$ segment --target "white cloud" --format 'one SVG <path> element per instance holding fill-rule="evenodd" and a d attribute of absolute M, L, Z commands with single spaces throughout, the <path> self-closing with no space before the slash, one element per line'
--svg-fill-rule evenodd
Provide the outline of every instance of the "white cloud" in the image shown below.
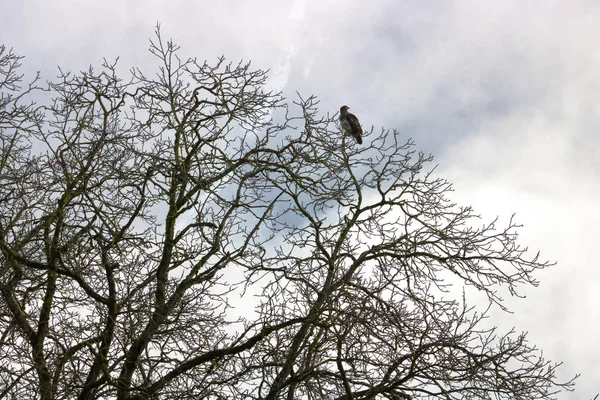
<path fill-rule="evenodd" d="M 479 49 L 481 58 L 474 58 L 466 48 L 460 52 L 470 63 L 470 76 L 480 76 L 471 86 L 471 93 L 478 93 L 470 98 L 472 108 L 480 102 L 491 104 L 506 102 L 503 112 L 478 108 L 469 119 L 477 123 L 466 126 L 461 136 L 455 136 L 439 154 L 441 173 L 456 184 L 455 198 L 472 205 L 487 218 L 517 212 L 517 219 L 523 223 L 522 242 L 542 252 L 542 256 L 559 262 L 556 266 L 539 275 L 540 287 L 526 290 L 527 299 L 511 299 L 509 303 L 514 315 L 494 314 L 494 322 L 530 331 L 530 341 L 539 345 L 550 359 L 566 361 L 560 376 L 567 378 L 577 372 L 582 372 L 577 392 L 561 395 L 560 399 L 590 399 L 598 390 L 597 383 L 600 379 L 597 339 L 600 335 L 600 298 L 596 295 L 600 274 L 593 248 L 600 238 L 600 215 L 597 211 L 600 186 L 599 137 L 597 133 L 600 128 L 598 86 L 600 79 L 600 61 L 594 39 L 600 32 L 593 24 L 590 15 L 599 16 L 599 9 L 590 9 L 586 6 L 568 7 L 564 6 L 553 8 L 520 6 L 510 15 L 504 7 L 502 17 L 480 22 L 478 17 L 488 11 L 480 7 L 455 20 L 465 30 L 469 27 L 477 41 L 488 44 Z M 496 85 L 485 86 L 491 76 Z"/>
<path fill-rule="evenodd" d="M 600 239 L 600 138 L 600 49 L 596 44 L 600 33 L 600 6 L 592 2 L 568 2 L 466 1 L 462 2 L 299 0 L 291 3 L 272 0 L 234 1 L 133 1 L 75 2 L 38 0 L 6 3 L 0 15 L 0 35 L 2 41 L 27 57 L 25 64 L 30 70 L 43 69 L 48 79 L 55 74 L 57 64 L 74 71 L 120 55 L 122 67 L 155 65 L 146 50 L 156 22 L 161 22 L 163 34 L 182 46 L 182 54 L 212 60 L 223 54 L 231 61 L 252 60 L 254 68 L 274 68 L 272 84 L 291 95 L 296 91 L 320 96 L 323 114 L 337 111 L 342 103 L 349 104 L 366 126 L 397 128 L 407 136 L 413 136 L 421 148 L 435 153 L 443 175 L 456 184 L 455 198 L 472 205 L 488 219 L 498 214 L 507 218 L 513 211 L 524 224 L 521 241 L 559 264 L 540 275 L 541 287 L 526 291 L 528 299 L 511 302 L 514 315 L 494 314 L 498 321 L 531 331 L 531 338 L 551 359 L 565 361 L 564 378 L 583 372 L 576 393 L 560 395 L 560 399 L 590 399 L 599 389 L 600 375 L 598 338 L 600 334 L 599 296 L 600 270 L 594 251 Z"/>

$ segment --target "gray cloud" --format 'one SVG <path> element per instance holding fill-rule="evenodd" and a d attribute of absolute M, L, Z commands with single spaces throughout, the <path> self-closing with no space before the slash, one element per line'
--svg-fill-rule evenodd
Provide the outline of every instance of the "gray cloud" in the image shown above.
<path fill-rule="evenodd" d="M 41 68 L 46 78 L 53 77 L 57 64 L 74 71 L 120 55 L 123 71 L 134 65 L 152 70 L 155 64 L 146 50 L 156 22 L 161 22 L 164 35 L 182 46 L 182 54 L 212 61 L 222 54 L 231 60 L 252 60 L 256 68 L 272 68 L 272 85 L 292 97 L 295 91 L 320 96 L 323 113 L 337 111 L 342 103 L 348 104 L 366 126 L 395 128 L 416 139 L 419 148 L 435 153 L 440 166 L 440 173 L 456 184 L 456 200 L 473 205 L 487 220 L 499 214 L 505 220 L 513 211 L 524 224 L 523 241 L 559 264 L 540 276 L 540 288 L 524 290 L 528 299 L 508 299 L 514 314 L 493 313 L 498 325 L 531 331 L 530 341 L 538 344 L 550 359 L 566 362 L 560 373 L 566 379 L 578 372 L 583 373 L 575 393 L 561 394 L 560 399 L 589 399 L 600 390 L 600 345 L 600 302 L 597 294 L 600 272 L 593 250 L 600 239 L 598 209 L 600 190 L 600 50 L 596 43 L 600 33 L 600 7 L 587 2 L 500 2 L 486 1 L 456 2 L 376 0 L 367 2 L 329 0 L 265 1 L 132 1 L 76 2 L 39 0 L 4 4 L 0 20 L 1 41 L 27 57 L 25 65 L 30 72 Z"/>

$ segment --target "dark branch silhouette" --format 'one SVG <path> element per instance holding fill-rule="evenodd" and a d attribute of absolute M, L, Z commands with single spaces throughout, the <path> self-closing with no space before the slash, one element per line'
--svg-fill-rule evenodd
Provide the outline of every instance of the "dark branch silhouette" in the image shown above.
<path fill-rule="evenodd" d="M 482 327 L 487 311 L 468 306 L 461 287 L 469 284 L 488 297 L 490 307 L 504 307 L 500 293 L 518 295 L 520 285 L 536 285 L 536 272 L 551 265 L 517 243 L 517 223 L 481 222 L 471 208 L 457 206 L 446 199 L 452 185 L 432 174 L 432 158 L 416 151 L 412 141 L 395 131 L 366 132 L 363 146 L 346 146 L 336 116 L 323 117 L 313 96 L 287 104 L 280 94 L 266 91 L 267 72 L 220 59 L 215 64 L 182 58 L 176 44 L 161 39 L 159 30 L 149 50 L 159 61 L 158 71 L 147 73 L 135 67 L 126 81 L 117 76 L 116 62 L 75 74 L 64 72 L 45 89 L 35 80 L 25 86 L 18 72 L 21 58 L 0 47 L 0 397 L 4 399 L 378 399 L 552 399 L 560 389 L 572 390 L 573 381 L 557 381 L 555 364 L 545 360 L 524 334 Z M 54 97 L 42 106 L 36 102 L 42 89 Z"/>

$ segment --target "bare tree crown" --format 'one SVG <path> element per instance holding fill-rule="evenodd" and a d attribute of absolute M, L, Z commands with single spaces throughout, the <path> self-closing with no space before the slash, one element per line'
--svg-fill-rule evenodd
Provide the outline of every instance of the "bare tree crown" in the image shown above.
<path fill-rule="evenodd" d="M 21 58 L 4 47 L 0 47 L 0 398 L 13 399 L 400 399 L 551 399 L 560 388 L 571 389 L 574 381 L 557 382 L 555 365 L 544 359 L 522 334 L 481 327 L 486 314 L 443 294 L 450 290 L 449 275 L 487 295 L 491 305 L 503 307 L 499 289 L 516 295 L 520 284 L 536 284 L 535 272 L 550 265 L 517 244 L 517 224 L 480 223 L 470 207 L 458 207 L 446 197 L 452 185 L 431 173 L 431 157 L 415 151 L 413 142 L 396 131 L 366 131 L 362 147 L 342 135 L 336 116 L 321 116 L 315 96 L 291 102 L 266 89 L 267 72 L 220 59 L 214 64 L 179 58 L 177 45 L 161 39 L 159 30 L 150 50 L 161 64 L 156 74 L 133 68 L 129 80 L 118 78 L 116 64 L 105 61 L 100 69 L 74 74 L 64 72 L 45 89 L 35 80 L 26 86 L 18 73 Z M 43 106 L 31 101 L 45 90 L 54 98 Z"/>

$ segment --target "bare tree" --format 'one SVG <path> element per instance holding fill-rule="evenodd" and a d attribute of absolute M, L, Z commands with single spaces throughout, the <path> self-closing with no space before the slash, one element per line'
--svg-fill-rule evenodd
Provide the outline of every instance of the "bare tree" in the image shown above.
<path fill-rule="evenodd" d="M 462 285 L 471 285 L 487 295 L 491 307 L 502 306 L 499 289 L 515 294 L 520 284 L 536 284 L 534 272 L 550 265 L 518 245 L 516 223 L 498 228 L 495 222 L 481 224 L 470 207 L 459 207 L 446 199 L 451 184 L 431 174 L 431 157 L 415 152 L 413 143 L 394 131 L 368 132 L 362 147 L 342 136 L 333 116 L 321 117 L 314 97 L 287 104 L 279 94 L 266 91 L 266 72 L 220 59 L 214 65 L 178 58 L 178 47 L 161 39 L 159 30 L 150 50 L 161 63 L 157 75 L 133 69 L 127 82 L 118 78 L 115 63 L 104 62 L 99 72 L 92 69 L 78 74 L 63 73 L 43 91 L 36 80 L 24 88 L 18 71 L 20 58 L 3 47 L 0 52 L 0 134 L 2 149 L 0 161 L 0 290 L 1 296 L 0 399 L 199 399 L 550 399 L 562 388 L 572 390 L 573 382 L 556 381 L 556 365 L 546 361 L 522 334 L 481 327 L 487 311 L 469 307 L 460 295 Z M 49 106 L 31 102 L 48 92 L 54 97 Z"/>

